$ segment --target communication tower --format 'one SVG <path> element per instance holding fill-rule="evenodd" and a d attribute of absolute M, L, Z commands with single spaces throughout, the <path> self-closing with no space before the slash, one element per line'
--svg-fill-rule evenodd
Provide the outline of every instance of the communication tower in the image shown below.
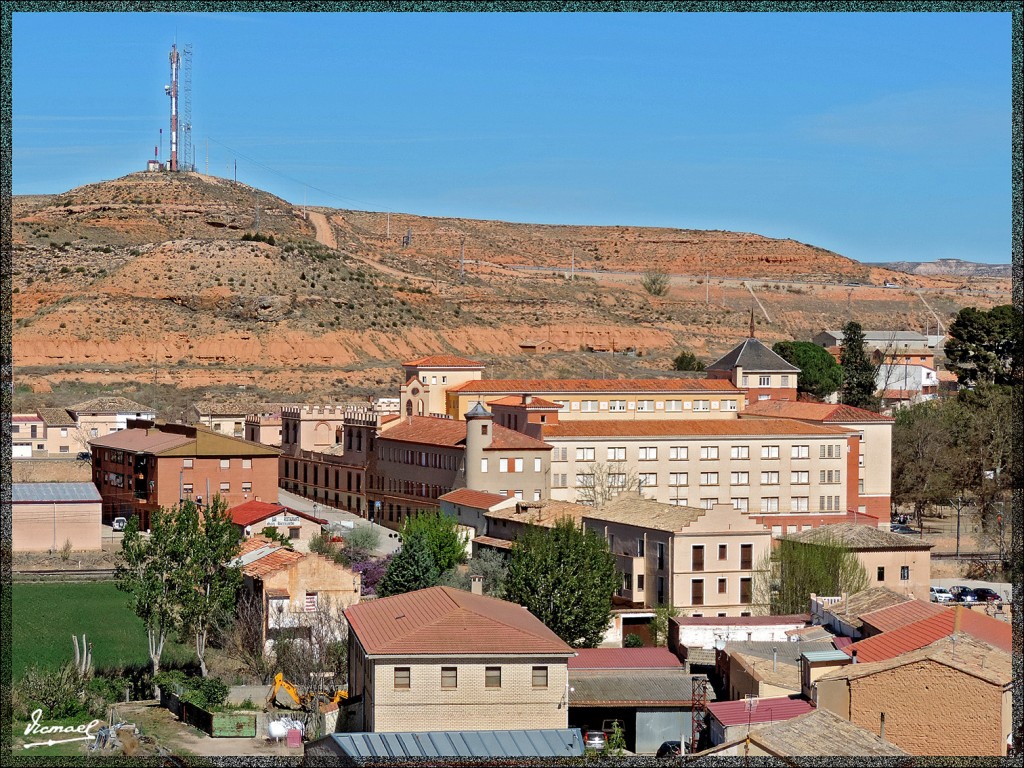
<path fill-rule="evenodd" d="M 170 97 L 170 140 L 171 150 L 169 170 L 173 172 L 178 170 L 178 78 L 181 58 L 175 43 L 172 45 L 169 57 L 170 62 L 171 84 L 165 86 L 165 93 Z"/>

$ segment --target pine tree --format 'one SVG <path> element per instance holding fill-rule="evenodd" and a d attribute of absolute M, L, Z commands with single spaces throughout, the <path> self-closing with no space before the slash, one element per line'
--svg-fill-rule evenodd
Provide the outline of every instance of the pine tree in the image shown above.
<path fill-rule="evenodd" d="M 403 539 L 402 547 L 393 557 L 384 576 L 377 587 L 377 593 L 381 598 L 435 586 L 438 582 L 441 574 L 432 555 L 429 544 L 424 537 L 415 536 L 408 539 Z"/>
<path fill-rule="evenodd" d="M 840 365 L 843 371 L 843 378 L 840 390 L 840 399 L 843 404 L 878 412 L 880 406 L 879 398 L 875 396 L 877 367 L 870 359 L 865 348 L 864 335 L 861 325 L 854 321 L 850 321 L 843 327 L 843 339 L 840 346 Z"/>

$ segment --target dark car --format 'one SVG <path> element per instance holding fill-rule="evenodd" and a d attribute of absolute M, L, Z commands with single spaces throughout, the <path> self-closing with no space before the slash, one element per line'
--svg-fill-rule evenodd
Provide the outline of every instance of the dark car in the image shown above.
<path fill-rule="evenodd" d="M 914 529 L 907 525 L 901 524 L 894 524 L 890 526 L 890 531 L 894 533 L 907 534 L 917 534 L 920 532 L 918 530 Z"/>
<path fill-rule="evenodd" d="M 965 586 L 952 586 L 949 591 L 953 596 L 955 601 L 965 603 L 978 602 L 978 599 L 973 589 Z"/>
<path fill-rule="evenodd" d="M 664 741 L 657 751 L 656 756 L 658 758 L 672 757 L 679 756 L 682 751 L 682 746 L 680 741 Z"/>
<path fill-rule="evenodd" d="M 77 460 L 87 461 L 91 461 L 92 456 L 90 452 L 86 451 L 82 451 L 77 454 Z"/>
<path fill-rule="evenodd" d="M 983 587 L 974 588 L 973 591 L 975 598 L 978 602 L 1003 602 L 1003 597 L 995 591 L 989 588 Z"/>

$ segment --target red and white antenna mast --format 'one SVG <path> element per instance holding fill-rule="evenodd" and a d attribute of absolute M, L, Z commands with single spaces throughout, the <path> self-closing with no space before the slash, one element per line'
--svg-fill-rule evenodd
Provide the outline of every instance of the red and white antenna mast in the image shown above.
<path fill-rule="evenodd" d="M 172 44 L 170 55 L 171 84 L 165 87 L 165 92 L 169 95 L 171 108 L 170 115 L 170 142 L 171 150 L 169 171 L 178 171 L 177 143 L 178 133 L 178 74 L 180 63 L 180 57 L 175 44 Z"/>

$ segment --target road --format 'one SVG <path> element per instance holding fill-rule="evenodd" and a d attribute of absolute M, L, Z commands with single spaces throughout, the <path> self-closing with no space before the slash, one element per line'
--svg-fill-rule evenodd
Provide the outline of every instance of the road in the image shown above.
<path fill-rule="evenodd" d="M 399 536 L 395 531 L 371 522 L 353 513 L 320 504 L 301 496 L 279 489 L 278 494 L 278 502 L 289 507 L 327 520 L 331 523 L 351 522 L 357 527 L 364 527 L 368 526 L 377 530 L 380 535 L 380 543 L 376 554 L 385 555 L 395 552 L 400 546 Z"/>

